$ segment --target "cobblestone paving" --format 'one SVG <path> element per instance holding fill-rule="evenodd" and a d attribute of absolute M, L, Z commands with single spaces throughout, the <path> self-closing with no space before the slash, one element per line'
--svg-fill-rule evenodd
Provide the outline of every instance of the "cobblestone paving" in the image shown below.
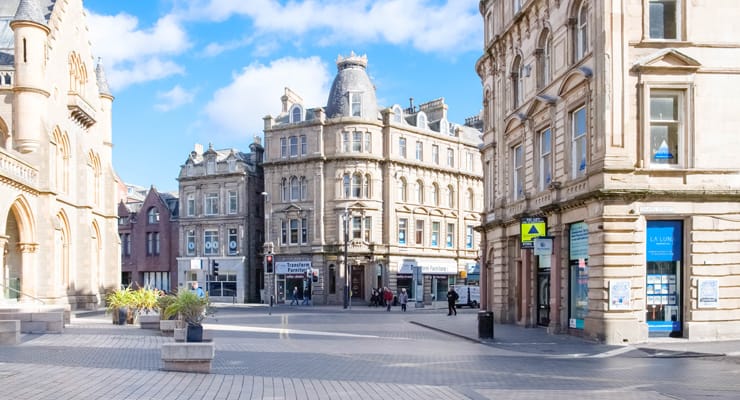
<path fill-rule="evenodd" d="M 636 352 L 615 357 L 585 358 L 580 355 L 594 350 L 583 343 L 576 354 L 534 355 L 529 348 L 517 351 L 501 346 L 474 343 L 410 323 L 410 315 L 360 310 L 344 313 L 316 308 L 309 310 L 277 310 L 271 317 L 258 309 L 223 309 L 207 327 L 215 337 L 216 355 L 211 374 L 187 374 L 161 371 L 160 349 L 162 344 L 173 340 L 156 332 L 132 326 L 114 326 L 103 315 L 74 319 L 61 335 L 24 335 L 21 345 L 0 347 L 0 388 L 12 398 L 35 399 L 372 399 L 385 398 L 422 399 L 569 399 L 578 398 L 621 399 L 740 399 L 737 359 L 725 357 L 657 358 Z M 546 340 L 537 344 L 546 350 L 559 342 Z M 568 341 L 570 347 L 577 348 L 578 342 Z M 463 320 L 441 320 L 453 324 Z"/>

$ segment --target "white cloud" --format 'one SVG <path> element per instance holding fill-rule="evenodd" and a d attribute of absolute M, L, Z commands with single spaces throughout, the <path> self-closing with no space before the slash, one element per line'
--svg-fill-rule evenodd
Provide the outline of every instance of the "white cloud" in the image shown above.
<path fill-rule="evenodd" d="M 234 76 L 231 84 L 216 91 L 213 98 L 205 107 L 205 113 L 214 127 L 222 130 L 223 134 L 234 137 L 249 137 L 263 131 L 262 118 L 267 115 L 277 115 L 281 110 L 280 98 L 283 94 L 286 86 L 302 97 L 307 108 L 324 106 L 329 89 L 330 79 L 334 78 L 329 72 L 328 68 L 317 56 L 308 58 L 284 58 L 273 61 L 268 65 L 253 63 Z"/>
<path fill-rule="evenodd" d="M 408 44 L 421 51 L 432 52 L 458 53 L 478 49 L 482 46 L 482 24 L 478 9 L 479 0 L 447 0 L 443 2 L 432 0 L 298 0 L 282 4 L 277 0 L 190 0 L 188 10 L 180 16 L 190 19 L 222 21 L 236 15 L 250 18 L 255 29 L 264 36 L 281 35 L 294 37 L 310 34 L 317 36 L 317 42 L 323 45 L 347 41 L 370 43 L 386 42 L 396 45 Z"/>
<path fill-rule="evenodd" d="M 155 105 L 155 108 L 162 111 L 169 111 L 186 104 L 192 103 L 196 92 L 183 89 L 180 85 L 176 85 L 170 90 L 166 92 L 158 92 L 156 96 L 159 99 L 163 101 Z"/>
<path fill-rule="evenodd" d="M 172 60 L 173 56 L 181 54 L 190 47 L 190 42 L 185 31 L 177 18 L 171 15 L 160 18 L 151 28 L 141 28 L 136 17 L 123 13 L 111 16 L 99 15 L 88 11 L 88 18 L 94 54 L 103 59 L 109 83 L 112 89 L 121 89 L 131 84 L 155 80 L 169 76 L 184 73 L 184 69 Z"/>

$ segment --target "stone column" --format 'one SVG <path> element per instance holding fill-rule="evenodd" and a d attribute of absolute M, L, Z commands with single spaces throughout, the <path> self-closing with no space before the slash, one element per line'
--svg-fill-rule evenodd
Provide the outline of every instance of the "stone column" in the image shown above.
<path fill-rule="evenodd" d="M 7 293 L 7 288 L 5 288 L 8 276 L 6 262 L 6 256 L 8 252 L 7 246 L 9 238 L 8 236 L 0 235 L 0 285 L 3 285 L 0 288 L 2 294 L 0 298 L 5 298 L 5 293 Z"/>
<path fill-rule="evenodd" d="M 28 296 L 39 297 L 39 293 L 37 293 L 36 277 L 33 266 L 34 264 L 35 255 L 38 249 L 38 243 L 22 243 L 18 242 L 18 251 L 21 256 L 20 290 L 22 294 L 20 300 L 23 303 L 23 295 Z"/>

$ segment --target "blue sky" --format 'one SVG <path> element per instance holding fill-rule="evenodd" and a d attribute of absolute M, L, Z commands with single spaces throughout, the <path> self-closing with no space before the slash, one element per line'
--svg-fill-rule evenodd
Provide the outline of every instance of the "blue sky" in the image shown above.
<path fill-rule="evenodd" d="M 256 136 L 262 136 L 263 116 L 279 114 L 283 89 L 286 85 L 302 97 L 307 107 L 325 106 L 330 86 L 335 74 L 337 56 L 354 52 L 368 57 L 368 73 L 376 87 L 379 106 L 408 105 L 411 96 L 416 104 L 444 97 L 448 105 L 450 122 L 463 123 L 465 118 L 478 114 L 481 108 L 481 86 L 474 65 L 482 53 L 482 24 L 476 0 L 87 0 L 88 22 L 94 54 L 102 59 L 115 100 L 113 114 L 114 167 L 124 182 L 147 187 L 154 184 L 160 191 L 176 191 L 179 169 L 196 143 L 246 151 Z"/>

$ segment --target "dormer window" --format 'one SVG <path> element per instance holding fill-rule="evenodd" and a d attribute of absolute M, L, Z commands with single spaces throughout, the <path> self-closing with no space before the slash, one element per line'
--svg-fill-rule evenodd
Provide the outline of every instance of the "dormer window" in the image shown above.
<path fill-rule="evenodd" d="M 292 109 L 291 110 L 290 117 L 290 121 L 291 123 L 295 123 L 303 121 L 303 111 L 301 106 L 299 105 L 294 105 Z"/>
<path fill-rule="evenodd" d="M 417 127 L 424 129 L 428 128 L 427 127 L 427 118 L 425 114 L 426 113 L 420 112 L 419 113 L 417 117 Z"/>
<path fill-rule="evenodd" d="M 403 113 L 401 107 L 398 105 L 394 105 L 392 109 L 393 113 L 394 114 L 392 119 L 394 123 L 401 123 L 403 118 Z"/>
<path fill-rule="evenodd" d="M 207 174 L 214 174 L 216 170 L 216 162 L 215 158 L 212 158 L 207 161 L 206 166 Z"/>
<path fill-rule="evenodd" d="M 350 116 L 357 117 L 362 117 L 362 92 L 349 92 L 350 112 Z"/>

